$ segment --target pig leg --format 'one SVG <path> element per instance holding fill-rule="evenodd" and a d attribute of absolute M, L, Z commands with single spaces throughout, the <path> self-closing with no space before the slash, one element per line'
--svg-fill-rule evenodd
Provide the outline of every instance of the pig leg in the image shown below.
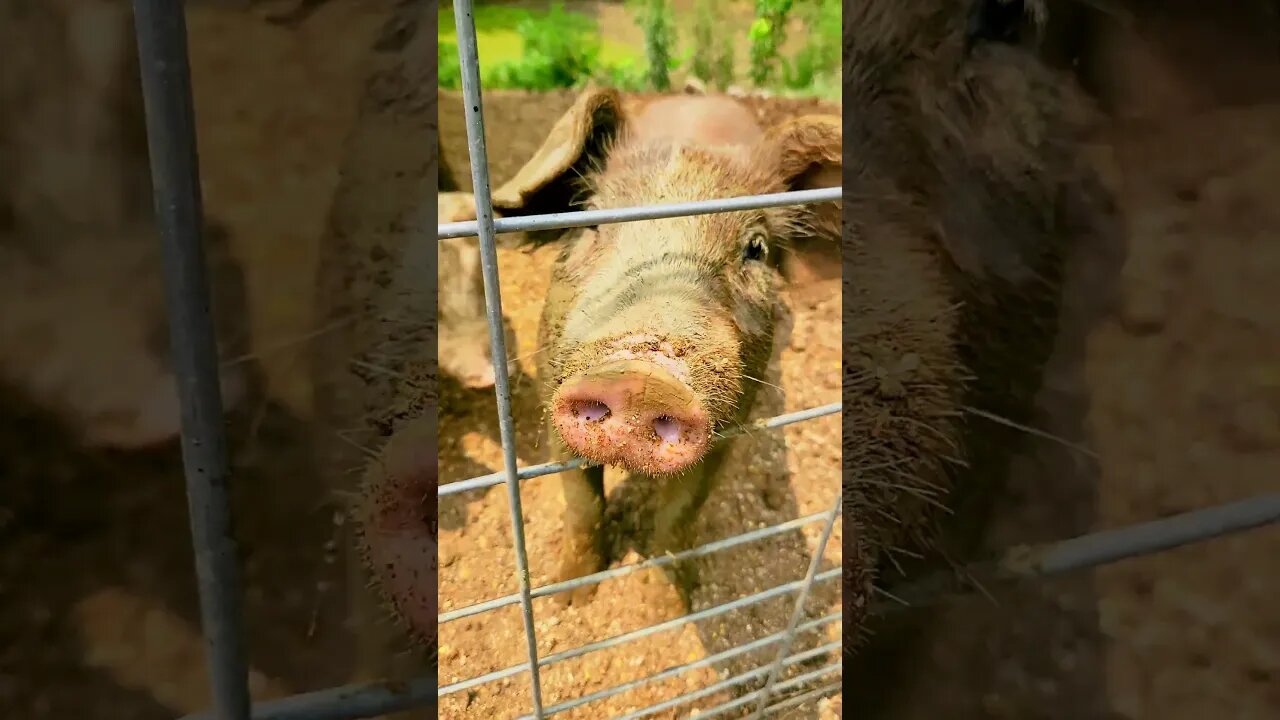
<path fill-rule="evenodd" d="M 565 581 L 604 570 L 607 562 L 602 532 L 605 503 L 604 488 L 604 469 L 601 465 L 588 468 L 572 470 L 561 473 L 563 498 L 565 503 L 564 527 L 559 574 L 559 581 Z M 598 585 L 592 584 L 557 594 L 556 599 L 562 605 L 583 605 L 590 601 Z M 557 455 L 564 460 L 573 456 L 556 440 Z"/>
<path fill-rule="evenodd" d="M 681 552 L 691 547 L 693 524 L 710 491 L 711 481 L 723 451 L 714 450 L 706 459 L 678 475 L 667 479 L 661 486 L 658 506 L 655 513 L 653 535 L 651 541 L 651 557 Z M 667 566 L 667 575 L 678 589 L 687 614 L 691 605 L 691 595 L 698 583 L 696 559 L 685 559 Z"/>

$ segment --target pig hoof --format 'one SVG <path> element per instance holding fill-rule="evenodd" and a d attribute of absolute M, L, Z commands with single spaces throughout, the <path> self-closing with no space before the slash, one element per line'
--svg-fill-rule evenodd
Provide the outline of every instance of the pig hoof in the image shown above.
<path fill-rule="evenodd" d="M 557 582 L 565 582 L 592 574 L 604 568 L 604 563 L 595 558 L 585 561 L 581 555 L 575 554 L 570 558 L 563 560 L 558 575 Z M 581 607 L 589 603 L 594 596 L 598 588 L 598 583 L 592 583 L 569 590 L 562 591 L 553 596 L 558 605 L 562 607 L 576 606 Z"/>
<path fill-rule="evenodd" d="M 649 591 L 653 597 L 662 597 L 659 602 L 672 610 L 671 617 L 689 614 L 691 607 L 692 586 L 689 578 L 683 569 L 677 566 L 667 566 L 665 567 L 652 567 L 639 572 L 641 582 L 649 586 Z"/>
<path fill-rule="evenodd" d="M 568 607 L 583 607 L 589 604 L 594 597 L 598 586 L 593 584 L 593 585 L 586 586 L 564 591 L 556 594 L 553 598 L 557 605 L 563 608 Z"/>

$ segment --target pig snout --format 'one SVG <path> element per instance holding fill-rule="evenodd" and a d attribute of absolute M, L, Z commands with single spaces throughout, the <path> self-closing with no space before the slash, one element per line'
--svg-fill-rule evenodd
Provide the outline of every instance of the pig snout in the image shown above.
<path fill-rule="evenodd" d="M 552 401 L 552 421 L 563 442 L 573 452 L 602 464 L 622 466 L 634 472 L 658 475 L 678 473 L 702 459 L 708 449 L 711 423 L 707 411 L 683 376 L 688 377 L 681 363 L 660 352 L 639 354 L 624 350 L 609 357 L 600 364 L 569 377 L 559 388 Z"/>

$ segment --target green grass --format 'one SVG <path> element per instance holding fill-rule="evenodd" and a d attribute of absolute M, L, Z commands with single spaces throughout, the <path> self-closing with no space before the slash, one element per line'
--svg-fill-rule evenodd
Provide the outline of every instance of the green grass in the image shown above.
<path fill-rule="evenodd" d="M 527 9 L 498 5 L 474 5 L 478 54 L 482 66 L 521 60 L 524 52 L 524 43 L 516 28 L 523 19 L 533 14 Z M 612 64 L 643 61 L 642 52 L 626 44 L 602 38 L 598 59 L 605 64 Z M 441 43 L 450 43 L 456 46 L 457 39 L 454 13 L 451 7 L 442 5 L 439 10 L 439 25 L 438 38 Z"/>

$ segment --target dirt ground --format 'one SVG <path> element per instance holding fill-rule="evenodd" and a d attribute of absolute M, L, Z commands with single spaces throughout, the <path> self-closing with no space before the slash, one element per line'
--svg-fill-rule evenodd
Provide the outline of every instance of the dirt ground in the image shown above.
<path fill-rule="evenodd" d="M 1280 106 L 1257 106 L 1116 127 L 1104 141 L 1129 208 L 1127 258 L 1115 271 L 1123 305 L 1063 352 L 1044 395 L 1045 428 L 1094 449 L 1098 460 L 1038 441 L 1020 460 L 990 540 L 993 546 L 1067 536 L 1275 490 L 1280 462 L 1280 325 L 1271 309 L 1280 304 L 1280 216 L 1268 190 L 1280 183 Z M 235 516 L 244 569 L 255 697 L 268 697 L 346 682 L 350 638 L 338 620 L 340 574 L 333 569 L 335 501 L 316 492 L 303 441 L 308 404 L 303 364 L 314 251 L 363 79 L 362 58 L 384 12 L 375 0 L 330 3 L 295 30 L 271 26 L 228 5 L 190 4 L 189 15 L 206 206 L 228 221 L 250 275 L 256 338 L 271 399 L 232 417 Z M 70 454 L 60 429 L 10 398 L 0 399 L 0 716 L 36 720 L 157 720 L 204 709 L 208 697 L 180 463 L 174 447 L 139 456 Z M 1006 592 L 952 603 L 937 615 L 944 631 L 926 647 L 914 687 L 883 718 L 1271 718 L 1280 714 L 1280 579 L 1260 572 L 1280 550 L 1280 530 L 1274 527 Z M 703 541 L 825 509 L 835 496 L 838 420 L 828 418 L 736 441 L 732 462 L 753 472 L 728 475 L 696 530 Z M 553 704 L 775 631 L 786 615 L 777 604 L 556 665 L 543 672 L 544 698 Z M 505 490 L 500 487 L 441 503 L 441 603 L 445 610 L 515 591 Z M 761 394 L 761 417 L 837 400 L 839 284 L 818 279 L 791 297 L 797 325 L 775 368 L 781 390 Z M 630 576 L 604 583 L 595 605 L 566 611 L 534 603 L 542 651 L 556 652 L 665 619 L 672 610 L 670 588 Z M 817 526 L 707 562 L 695 607 L 704 607 L 798 577 L 817 538 Z M 524 651 L 518 612 L 507 609 L 442 627 L 440 681 L 446 683 L 519 663 Z M 446 482 L 501 469 L 491 395 L 443 388 L 442 467 Z M 538 291 L 548 258 L 502 251 L 504 298 L 516 338 L 516 408 L 528 411 Z M 556 478 L 526 481 L 523 494 L 534 585 L 548 582 L 560 518 Z M 493 689 L 459 693 L 442 703 L 442 717 L 515 718 L 527 707 L 527 675 L 514 675 Z M 622 694 L 565 716 L 597 717 L 654 702 L 713 679 L 704 671 Z M 643 511 L 614 540 L 616 564 L 638 559 L 631 543 L 643 534 Z M 518 424 L 520 463 L 544 460 L 536 422 Z M 627 508 L 641 499 L 610 478 L 612 507 Z M 825 719 L 842 715 L 838 699 L 792 716 Z M 814 599 L 814 614 L 836 607 L 840 594 L 833 588 Z M 839 562 L 839 526 L 826 560 Z M 834 624 L 807 640 L 836 639 Z M 1098 266 L 1084 264 L 1080 283 Z"/>

